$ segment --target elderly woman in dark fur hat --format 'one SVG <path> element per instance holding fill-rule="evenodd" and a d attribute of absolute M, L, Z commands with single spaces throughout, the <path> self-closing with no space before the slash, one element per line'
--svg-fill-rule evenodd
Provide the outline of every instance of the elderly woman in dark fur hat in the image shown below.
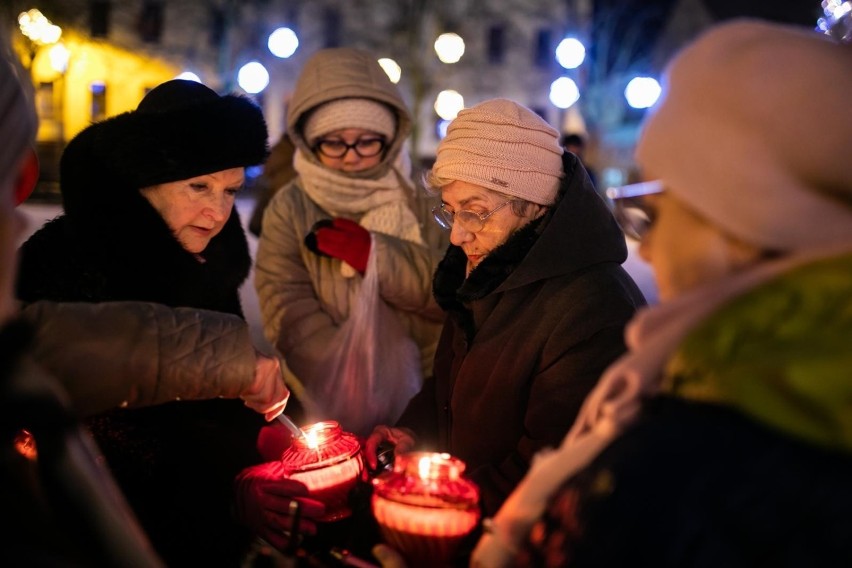
<path fill-rule="evenodd" d="M 136 300 L 242 315 L 238 291 L 249 272 L 251 262 L 247 242 L 233 201 L 244 184 L 244 167 L 262 163 L 267 154 L 267 129 L 260 109 L 246 99 L 233 95 L 220 96 L 203 84 L 174 79 L 155 88 L 144 97 L 137 109 L 89 126 L 70 142 L 61 160 L 62 192 L 65 214 L 47 224 L 22 245 L 18 297 L 24 301 L 98 302 Z M 123 408 L 98 415 L 88 423 L 121 487 L 158 552 L 168 565 L 238 565 L 251 536 L 231 516 L 232 482 L 238 471 L 259 461 L 254 444 L 263 419 L 236 400 L 176 401 L 151 408 Z M 275 359 L 256 353 L 256 373 L 281 373 Z M 245 336 L 233 337 L 232 345 L 215 353 L 224 362 L 245 348 Z M 186 339 L 175 333 L 176 343 Z"/>

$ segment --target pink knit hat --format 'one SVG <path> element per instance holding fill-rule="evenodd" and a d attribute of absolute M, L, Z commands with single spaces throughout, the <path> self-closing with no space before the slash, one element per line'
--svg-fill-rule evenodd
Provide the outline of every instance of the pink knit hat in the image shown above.
<path fill-rule="evenodd" d="M 303 131 L 305 139 L 310 146 L 320 137 L 334 131 L 350 128 L 362 128 L 385 136 L 388 141 L 393 141 L 396 131 L 396 119 L 390 107 L 382 103 L 366 98 L 341 98 L 321 105 L 310 113 L 305 123 Z"/>
<path fill-rule="evenodd" d="M 852 141 L 852 45 L 841 44 L 812 30 L 752 20 L 739 20 L 714 27 L 678 54 L 665 70 L 663 96 L 645 122 L 636 151 L 636 160 L 646 175 L 661 179 L 668 191 L 718 227 L 746 242 L 769 249 L 788 251 L 852 242 L 852 169 L 845 160 Z"/>
<path fill-rule="evenodd" d="M 447 134 L 438 146 L 436 160 L 431 172 L 438 178 L 464 181 L 542 205 L 553 205 L 563 173 L 562 164 L 563 151 L 559 143 L 559 133 L 531 110 L 509 99 L 493 99 L 461 111 L 448 127 Z"/>

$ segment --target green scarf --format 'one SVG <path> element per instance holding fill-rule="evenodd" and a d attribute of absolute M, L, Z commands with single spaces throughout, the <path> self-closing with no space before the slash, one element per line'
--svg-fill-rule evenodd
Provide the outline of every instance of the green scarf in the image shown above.
<path fill-rule="evenodd" d="M 731 405 L 760 422 L 833 450 L 852 451 L 852 255 L 844 255 L 803 266 L 762 285 L 724 306 L 689 334 L 667 366 L 663 391 L 685 398 Z"/>

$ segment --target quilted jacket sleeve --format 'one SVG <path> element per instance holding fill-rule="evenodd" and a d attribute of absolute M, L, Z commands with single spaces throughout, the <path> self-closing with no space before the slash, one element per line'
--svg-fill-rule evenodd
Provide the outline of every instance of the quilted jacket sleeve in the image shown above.
<path fill-rule="evenodd" d="M 250 387 L 254 377 L 256 357 L 247 324 L 237 316 L 192 308 L 171 308 L 158 304 L 138 302 L 60 303 L 41 301 L 26 306 L 21 314 L 35 327 L 33 358 L 58 378 L 68 392 L 77 410 L 84 416 L 119 406 L 143 406 L 179 399 L 235 398 Z"/>

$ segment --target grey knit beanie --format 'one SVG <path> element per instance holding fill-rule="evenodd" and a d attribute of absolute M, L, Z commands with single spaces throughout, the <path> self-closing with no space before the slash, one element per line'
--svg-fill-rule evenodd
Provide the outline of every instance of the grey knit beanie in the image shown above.
<path fill-rule="evenodd" d="M 436 160 L 431 171 L 437 178 L 465 181 L 505 194 L 543 205 L 550 205 L 554 203 L 563 173 L 562 166 L 563 150 L 559 144 L 559 133 L 531 110 L 509 99 L 493 99 L 461 111 L 449 125 L 446 136 L 438 146 Z"/>

